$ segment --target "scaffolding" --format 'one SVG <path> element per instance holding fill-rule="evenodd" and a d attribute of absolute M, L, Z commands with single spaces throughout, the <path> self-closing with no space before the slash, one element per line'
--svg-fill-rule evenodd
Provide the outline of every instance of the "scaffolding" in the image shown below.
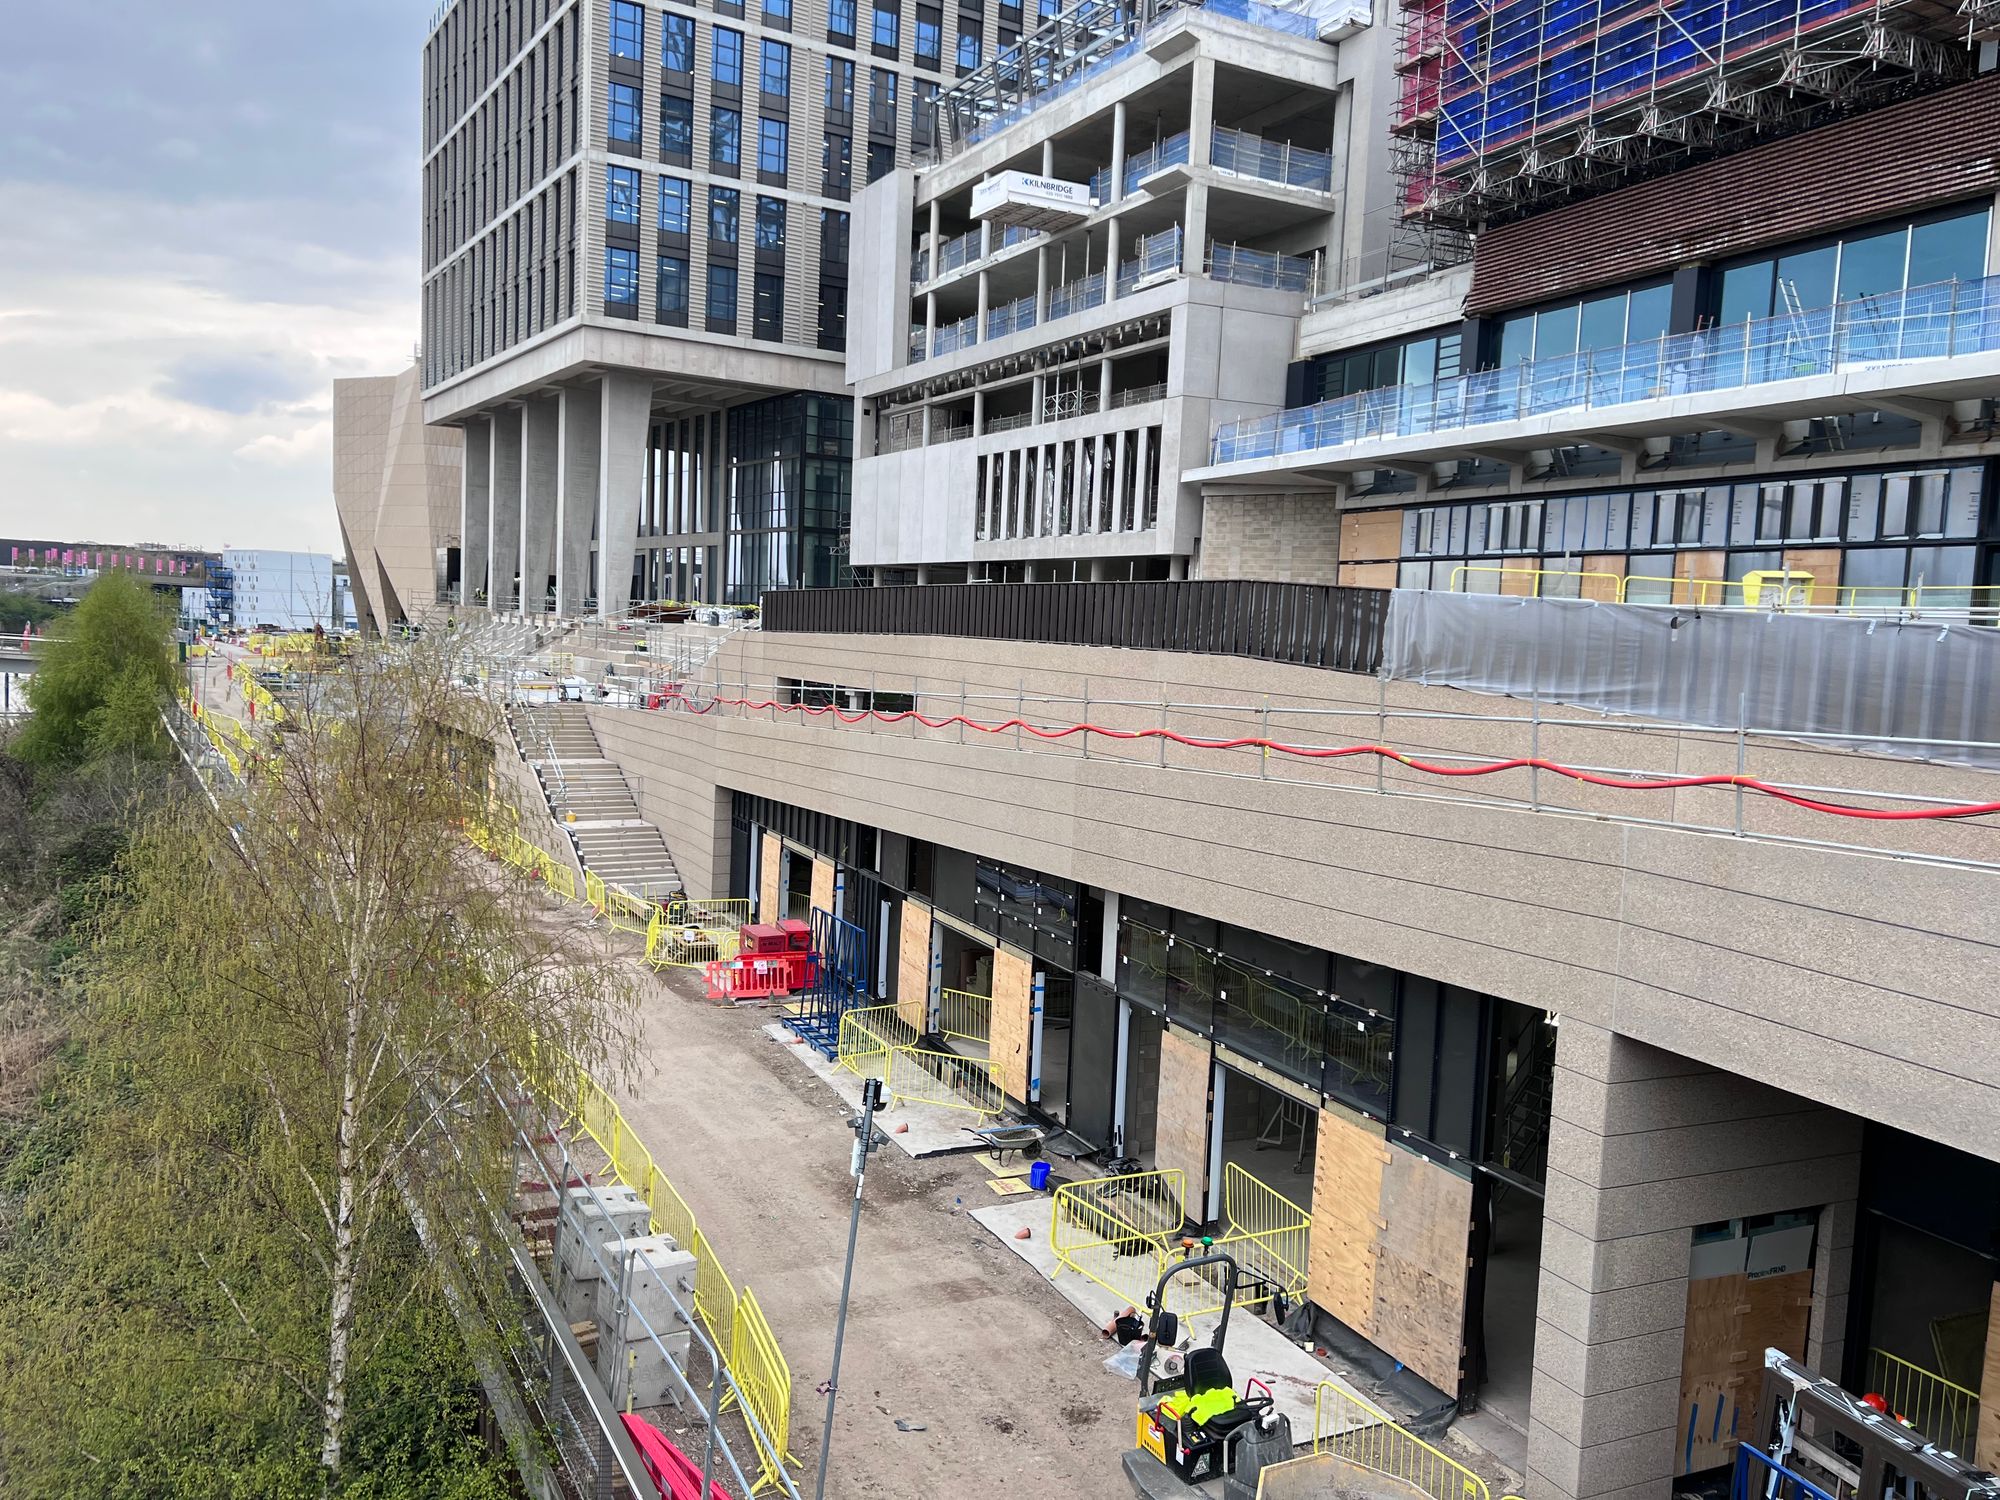
<path fill-rule="evenodd" d="M 1920 92 L 1971 76 L 1974 40 L 2000 23 L 2000 0 L 1401 0 L 1396 51 L 1399 83 L 1392 116 L 1401 213 L 1408 221 L 1459 233 L 1859 107 Z"/>

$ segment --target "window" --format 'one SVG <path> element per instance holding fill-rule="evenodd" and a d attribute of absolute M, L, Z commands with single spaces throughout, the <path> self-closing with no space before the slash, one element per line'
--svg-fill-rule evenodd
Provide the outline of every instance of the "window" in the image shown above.
<path fill-rule="evenodd" d="M 816 334 L 818 347 L 824 350 L 844 352 L 847 309 L 847 286 L 845 282 L 829 281 L 823 277 L 821 282 Z"/>
<path fill-rule="evenodd" d="M 854 41 L 856 33 L 856 0 L 830 0 L 828 32 L 830 40 L 841 41 L 851 45 Z"/>
<path fill-rule="evenodd" d="M 638 252 L 629 248 L 611 247 L 606 252 L 605 299 L 607 306 L 624 307 L 637 307 Z"/>
<path fill-rule="evenodd" d="M 664 233 L 686 235 L 690 232 L 690 185 L 686 180 L 663 176 L 659 183 L 659 208 L 658 229 Z"/>
<path fill-rule="evenodd" d="M 765 118 L 759 121 L 759 144 L 758 169 L 760 173 L 770 177 L 783 177 L 787 171 L 789 131 L 787 121 Z"/>
<path fill-rule="evenodd" d="M 1805 541 L 1838 538 L 1845 507 L 1845 480 L 1764 483 L 1758 487 L 1755 540 L 1760 541 Z"/>
<path fill-rule="evenodd" d="M 663 155 L 688 160 L 692 156 L 693 111 L 692 100 L 677 96 L 661 95 L 660 147 Z"/>
<path fill-rule="evenodd" d="M 663 256 L 658 259 L 657 288 L 658 321 L 686 326 L 688 313 L 689 271 L 687 258 L 678 256 Z"/>
<path fill-rule="evenodd" d="M 1308 404 L 1398 385 L 1420 385 L 1460 375 L 1462 336 L 1456 332 L 1430 335 L 1317 357 L 1309 364 L 1303 395 Z"/>
<path fill-rule="evenodd" d="M 607 168 L 607 188 L 606 219 L 611 222 L 636 225 L 639 221 L 640 174 L 636 169 L 614 165 Z"/>
<path fill-rule="evenodd" d="M 638 146 L 641 140 L 641 113 L 640 94 L 637 86 L 614 81 L 610 84 L 608 130 L 608 137 L 611 144 Z"/>
<path fill-rule="evenodd" d="M 711 187 L 709 194 L 709 236 L 712 243 L 735 245 L 738 240 L 738 229 L 740 196 L 737 188 Z"/>
<path fill-rule="evenodd" d="M 631 0 L 613 0 L 610 12 L 610 54 L 614 57 L 642 60 L 645 17 L 643 6 Z"/>
<path fill-rule="evenodd" d="M 827 63 L 825 105 L 828 117 L 843 121 L 851 118 L 854 97 L 855 65 L 852 60 L 829 57 Z"/>
<path fill-rule="evenodd" d="M 781 273 L 760 271 L 755 274 L 753 286 L 753 332 L 755 337 L 762 339 L 779 340 L 783 339 L 783 278 Z"/>
<path fill-rule="evenodd" d="M 773 252 L 782 255 L 786 239 L 786 210 L 784 202 L 778 199 L 759 195 L 756 206 L 755 248 L 760 252 Z"/>
<path fill-rule="evenodd" d="M 712 80 L 716 85 L 740 88 L 742 80 L 743 54 L 743 34 L 735 30 L 718 26 L 713 29 L 713 53 Z"/>
<path fill-rule="evenodd" d="M 1486 550 L 1493 552 L 1534 552 L 1540 550 L 1542 538 L 1542 502 L 1537 501 L 1491 503 L 1485 506 L 1487 527 Z"/>
<path fill-rule="evenodd" d="M 874 47 L 894 52 L 899 46 L 900 17 L 897 10 L 877 0 L 872 9 L 872 24 L 871 39 Z"/>
<path fill-rule="evenodd" d="M 910 138 L 913 149 L 927 148 L 933 141 L 941 86 L 935 82 L 919 80 L 913 93 L 911 107 Z"/>
<path fill-rule="evenodd" d="M 962 30 L 959 35 L 957 45 L 957 69 L 960 74 L 968 73 L 978 68 L 980 64 L 981 40 L 977 30 Z"/>
<path fill-rule="evenodd" d="M 768 21 L 788 26 L 791 20 L 791 0 L 763 0 L 763 14 Z"/>
<path fill-rule="evenodd" d="M 691 18 L 669 13 L 664 17 L 662 37 L 662 67 L 670 71 L 689 73 L 693 70 L 695 25 Z"/>
<path fill-rule="evenodd" d="M 1884 537 L 1927 537 L 1944 535 L 1946 530 L 1947 473 L 1938 472 L 1898 474 L 1886 476 L 1881 533 Z"/>
<path fill-rule="evenodd" d="M 782 42 L 766 39 L 760 45 L 760 88 L 765 95 L 788 99 L 790 90 L 791 46 Z"/>
<path fill-rule="evenodd" d="M 849 195 L 851 184 L 851 138 L 845 135 L 828 132 L 823 139 L 823 190 L 827 195 L 844 199 Z"/>
<path fill-rule="evenodd" d="M 897 91 L 898 76 L 892 69 L 874 68 L 871 72 L 869 123 L 871 132 L 876 134 L 893 135 L 896 123 Z"/>
<path fill-rule="evenodd" d="M 1643 287 L 1617 291 L 1515 314 L 1502 319 L 1494 352 L 1496 364 L 1506 368 L 1526 360 L 1547 360 L 1656 339 L 1667 332 L 1671 297 L 1669 284 L 1662 282 Z"/>
<path fill-rule="evenodd" d="M 741 164 L 741 114 L 736 108 L 716 107 L 713 111 L 711 127 L 710 158 L 711 169 L 736 168 Z"/>
<path fill-rule="evenodd" d="M 820 209 L 821 252 L 820 257 L 822 267 L 839 268 L 844 276 L 850 253 L 850 232 L 851 218 L 848 212 L 828 209 Z"/>
<path fill-rule="evenodd" d="M 737 291 L 738 282 L 736 267 L 724 264 L 711 264 L 708 269 L 706 318 L 711 331 L 733 332 L 736 319 Z"/>
<path fill-rule="evenodd" d="M 1719 280 L 1718 321 L 1726 325 L 1868 297 L 1891 296 L 1908 288 L 1984 277 L 1991 204 L 1982 203 L 1927 216 L 1922 220 L 1858 231 L 1830 242 L 1755 257 L 1724 267 Z"/>
<path fill-rule="evenodd" d="M 914 58 L 917 64 L 935 69 L 941 64 L 942 13 L 937 6 L 918 4 L 916 11 L 914 46 Z"/>
<path fill-rule="evenodd" d="M 870 142 L 868 149 L 868 182 L 872 183 L 893 170 L 895 166 L 896 148 L 892 142 Z"/>

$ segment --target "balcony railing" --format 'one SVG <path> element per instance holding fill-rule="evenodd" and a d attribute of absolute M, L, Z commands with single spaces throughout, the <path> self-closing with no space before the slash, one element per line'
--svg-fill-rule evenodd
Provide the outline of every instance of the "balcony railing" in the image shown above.
<path fill-rule="evenodd" d="M 943 242 L 938 248 L 936 274 L 940 276 L 947 274 L 979 258 L 982 253 L 982 231 L 978 227 L 961 235 Z"/>
<path fill-rule="evenodd" d="M 1207 274 L 1212 280 L 1242 285 L 1308 293 L 1316 288 L 1317 259 L 1248 249 L 1235 245 L 1210 242 L 1207 259 Z"/>
<path fill-rule="evenodd" d="M 919 249 L 913 254 L 910 279 L 912 285 L 918 285 L 929 279 L 929 253 L 927 249 Z"/>
<path fill-rule="evenodd" d="M 910 329 L 908 343 L 908 359 L 911 364 L 923 361 L 926 357 L 926 334 L 923 326 L 917 325 Z"/>
<path fill-rule="evenodd" d="M 1563 411 L 1603 410 L 1645 401 L 1737 389 L 1900 361 L 1939 359 L 2000 350 L 2000 276 L 1977 281 L 1939 283 L 1694 333 L 1540 360 L 1436 383 L 1382 388 L 1267 417 L 1222 424 L 1212 444 L 1212 462 L 1221 463 L 1332 449 L 1370 439 L 1425 436 Z"/>
<path fill-rule="evenodd" d="M 1190 139 L 1188 131 L 1181 131 L 1140 152 L 1128 156 L 1123 176 L 1123 194 L 1133 193 L 1142 179 L 1169 166 L 1183 164 L 1189 160 Z M 1092 175 L 1090 186 L 1093 196 L 1101 203 L 1109 201 L 1112 169 L 1107 167 Z"/>
<path fill-rule="evenodd" d="M 1163 382 L 1114 392 L 1110 403 L 1114 409 L 1144 404 L 1165 398 L 1167 391 L 1166 383 Z"/>
<path fill-rule="evenodd" d="M 942 356 L 976 344 L 978 340 L 978 317 L 974 314 L 937 328 L 932 345 L 933 356 Z"/>
<path fill-rule="evenodd" d="M 1268 140 L 1250 133 L 1217 127 L 1212 135 L 1211 162 L 1216 169 L 1271 182 L 1322 192 L 1332 191 L 1332 153 Z"/>
<path fill-rule="evenodd" d="M 1031 411 L 990 418 L 985 425 L 987 433 L 992 434 L 1015 430 L 1033 424 L 1036 415 Z"/>
<path fill-rule="evenodd" d="M 1179 224 L 1140 239 L 1134 242 L 1134 256 L 1120 264 L 1115 293 L 1120 297 L 1131 295 L 1140 281 L 1150 276 L 1179 271 L 1182 258 L 1183 234 Z"/>
<path fill-rule="evenodd" d="M 1050 321 L 1099 305 L 1105 301 L 1106 277 L 1102 270 L 1050 290 L 1048 317 Z"/>
<path fill-rule="evenodd" d="M 1036 297 L 1031 293 L 1013 301 L 988 310 L 985 338 L 990 341 L 1033 327 L 1036 322 Z"/>
<path fill-rule="evenodd" d="M 1079 416 L 1095 414 L 1100 408 L 1100 393 L 1096 390 L 1069 389 L 1052 392 L 1044 396 L 1042 406 L 1043 421 L 1058 421 Z"/>

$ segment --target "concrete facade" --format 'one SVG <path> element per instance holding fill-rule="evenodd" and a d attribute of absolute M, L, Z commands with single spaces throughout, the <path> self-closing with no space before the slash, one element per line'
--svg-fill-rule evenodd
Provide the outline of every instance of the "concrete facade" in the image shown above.
<path fill-rule="evenodd" d="M 731 792 L 741 791 L 1084 883 L 1105 893 L 1108 916 L 1130 900 L 1156 903 L 1499 997 L 1559 1017 L 1541 1254 L 1534 1280 L 1532 1402 L 1524 1448 L 1529 1496 L 1663 1496 L 1682 1465 L 1691 1257 L 1701 1227 L 1801 1211 L 1817 1217 L 1809 1307 L 1798 1312 L 1802 1356 L 1833 1372 L 1843 1368 L 1865 1120 L 2000 1161 L 2000 1007 L 1986 978 L 1995 932 L 1981 875 L 1926 859 L 1992 858 L 1992 832 L 1977 825 L 1856 825 L 1915 858 L 1796 841 L 1826 836 L 1825 820 L 1752 800 L 1739 838 L 1714 792 L 1631 806 L 1628 794 L 1545 783 L 1540 810 L 1434 794 L 1408 773 L 1327 763 L 1260 769 L 1256 759 L 1145 744 L 1035 744 L 941 730 L 839 728 L 786 715 L 656 714 L 597 708 L 592 721 L 674 846 L 691 885 L 727 886 Z M 976 641 L 764 634 L 731 640 L 709 670 L 719 696 L 763 697 L 777 679 L 862 684 L 1001 718 L 1023 700 L 1037 721 L 1067 722 L 1089 697 L 1096 722 L 1157 726 L 1165 703 L 1174 728 L 1219 736 L 1257 732 L 1274 710 L 1342 710 L 1360 720 L 1339 738 L 1422 739 L 1431 755 L 1496 756 L 1524 751 L 1532 729 L 1542 754 L 1571 762 L 1688 769 L 1734 761 L 1734 745 L 1633 724 L 1533 726 L 1517 707 L 1454 692 L 1243 660 Z M 1210 1043 L 1169 1026 L 1158 1038 L 1151 1164 L 1185 1173 L 1189 1204 L 1200 1204 L 1214 1170 Z M 1990 797 L 1989 775 L 1753 741 L 1752 775 L 1954 797 Z M 1323 1184 L 1313 1206 L 1314 1234 L 1344 1232 L 1337 1186 Z"/>
<path fill-rule="evenodd" d="M 398 376 L 341 380 L 334 382 L 334 499 L 349 568 L 349 583 L 360 628 L 380 635 L 400 622 L 421 620 L 436 602 L 440 553 L 459 542 L 461 493 L 465 480 L 464 441 L 456 430 L 425 425 L 418 374 L 414 368 Z"/>
<path fill-rule="evenodd" d="M 1365 29 L 1334 49 L 1317 39 L 1189 8 L 1133 14 L 1133 42 L 1047 100 L 1038 99 L 905 183 L 885 178 L 860 200 L 856 243 L 895 270 L 856 301 L 848 373 L 861 395 L 853 563 L 879 581 L 1183 577 L 1199 548 L 1204 518 L 1199 492 L 1182 475 L 1204 464 L 1215 423 L 1278 410 L 1307 300 L 1372 232 L 1350 208 L 1379 173 L 1373 142 L 1351 103 L 1387 55 L 1387 40 Z M 977 216 L 972 191 L 1000 171 L 1023 170 L 1089 196 L 1071 221 L 1036 233 L 1009 226 L 1005 208 Z M 962 80 L 952 98 L 978 96 L 982 78 Z"/>

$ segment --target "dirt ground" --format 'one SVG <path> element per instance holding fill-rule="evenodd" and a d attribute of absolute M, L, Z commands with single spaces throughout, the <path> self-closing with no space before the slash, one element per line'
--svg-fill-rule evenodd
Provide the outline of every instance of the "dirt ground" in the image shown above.
<path fill-rule="evenodd" d="M 961 1495 L 1114 1496 L 1127 1490 L 1118 1462 L 1131 1440 L 1135 1386 L 1101 1369 L 1108 1347 L 1058 1293 L 968 1217 L 968 1210 L 996 1201 L 977 1155 L 911 1160 L 891 1145 L 873 1155 L 867 1178 L 828 1485 L 831 1496 L 895 1500 Z M 771 1016 L 763 1007 L 721 1008 L 703 999 L 697 981 L 645 975 L 641 1072 L 619 1095 L 628 1120 L 689 1203 L 738 1286 L 756 1290 L 793 1374 L 792 1444 L 805 1494 L 816 1468 L 840 1283 L 852 1193 L 845 1105 L 761 1029 Z M 899 1432 L 898 1417 L 925 1430 Z"/>

